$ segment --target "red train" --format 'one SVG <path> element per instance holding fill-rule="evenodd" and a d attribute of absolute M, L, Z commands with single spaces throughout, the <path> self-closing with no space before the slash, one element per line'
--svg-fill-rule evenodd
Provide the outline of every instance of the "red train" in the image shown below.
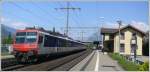
<path fill-rule="evenodd" d="M 47 57 L 48 57 L 49 54 L 63 53 L 66 52 L 78 50 L 83 50 L 85 49 L 85 45 L 78 41 L 76 41 L 70 38 L 54 34 L 51 34 L 54 32 L 50 32 L 43 29 L 31 28 L 27 28 L 23 30 L 17 30 L 14 40 L 13 47 L 13 53 L 16 59 L 20 62 L 32 62 L 32 61 L 36 62 L 39 58 L 40 56 Z"/>

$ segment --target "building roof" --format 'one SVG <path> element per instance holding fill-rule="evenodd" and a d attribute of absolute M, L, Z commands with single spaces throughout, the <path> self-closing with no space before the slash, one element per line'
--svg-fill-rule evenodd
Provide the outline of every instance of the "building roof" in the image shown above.
<path fill-rule="evenodd" d="M 145 32 L 142 31 L 135 27 L 131 25 L 126 25 L 128 26 L 125 26 L 119 29 L 121 30 L 121 31 L 127 28 L 132 28 L 134 30 L 139 32 L 143 35 L 145 35 Z M 118 33 L 120 31 L 118 30 L 114 33 Z"/>
<path fill-rule="evenodd" d="M 111 34 L 116 32 L 117 30 L 118 32 L 118 29 L 108 28 L 101 28 L 101 34 L 107 33 Z"/>
<path fill-rule="evenodd" d="M 109 28 L 101 28 L 101 34 L 107 33 L 112 34 L 118 33 L 119 31 L 119 29 L 115 29 Z M 139 32 L 143 35 L 145 35 L 145 32 L 142 31 L 138 29 L 131 25 L 126 25 L 128 26 L 125 26 L 121 28 L 120 29 L 121 31 L 127 28 L 131 28 Z"/>

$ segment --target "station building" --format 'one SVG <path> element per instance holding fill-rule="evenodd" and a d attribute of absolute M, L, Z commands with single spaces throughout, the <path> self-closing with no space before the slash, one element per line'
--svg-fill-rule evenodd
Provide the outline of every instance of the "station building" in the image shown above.
<path fill-rule="evenodd" d="M 138 29 L 131 25 L 126 25 L 128 26 L 121 27 L 120 30 L 120 39 L 119 36 L 119 29 L 105 28 L 101 28 L 101 32 L 103 39 L 102 37 L 103 41 L 103 46 L 105 47 L 102 47 L 108 49 L 109 52 L 120 53 L 120 54 L 129 55 L 133 55 L 134 53 L 134 48 L 136 48 L 136 54 L 138 55 L 142 55 L 142 48 L 143 38 L 145 34 L 144 32 Z"/>

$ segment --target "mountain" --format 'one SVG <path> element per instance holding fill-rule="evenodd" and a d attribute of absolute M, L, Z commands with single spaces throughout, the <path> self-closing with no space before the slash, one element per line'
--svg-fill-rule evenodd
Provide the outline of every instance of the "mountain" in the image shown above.
<path fill-rule="evenodd" d="M 88 41 L 101 41 L 101 35 L 96 32 L 94 33 L 92 33 L 94 34 L 90 36 L 87 40 Z"/>
<path fill-rule="evenodd" d="M 3 24 L 1 24 L 1 40 L 2 40 L 10 35 L 13 36 L 14 36 L 14 34 L 16 31 L 16 29 L 9 27 Z"/>

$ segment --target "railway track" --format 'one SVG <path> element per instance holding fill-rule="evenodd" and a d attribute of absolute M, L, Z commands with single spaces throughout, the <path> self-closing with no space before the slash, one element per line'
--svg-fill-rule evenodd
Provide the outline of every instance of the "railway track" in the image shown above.
<path fill-rule="evenodd" d="M 21 65 L 17 64 L 19 65 L 10 66 L 2 69 L 2 71 L 9 71 L 13 70 L 27 66 L 25 65 Z"/>
<path fill-rule="evenodd" d="M 89 54 L 93 51 L 89 50 L 86 50 L 84 51 L 78 52 L 68 55 L 62 57 L 58 57 L 51 60 L 44 61 L 36 64 L 24 65 L 16 65 L 4 68 L 1 69 L 4 71 L 11 71 L 9 70 L 18 71 L 67 71 L 83 59 Z"/>
<path fill-rule="evenodd" d="M 1 62 L 1 68 L 5 68 L 10 66 L 17 65 L 17 62 L 15 58 L 10 58 L 8 59 L 2 59 Z"/>

